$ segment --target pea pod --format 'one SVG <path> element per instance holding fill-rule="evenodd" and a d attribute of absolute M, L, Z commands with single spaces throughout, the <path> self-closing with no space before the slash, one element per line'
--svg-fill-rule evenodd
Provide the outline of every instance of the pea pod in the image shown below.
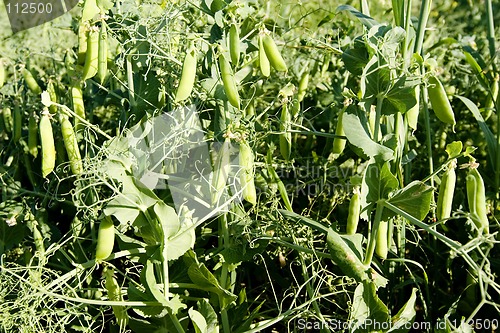
<path fill-rule="evenodd" d="M 270 64 L 274 68 L 278 71 L 287 71 L 287 66 L 280 53 L 273 39 L 268 33 L 263 36 L 263 43 L 264 49 Z"/>
<path fill-rule="evenodd" d="M 5 83 L 5 79 L 6 75 L 4 63 L 3 59 L 0 59 L 0 88 L 2 88 Z"/>
<path fill-rule="evenodd" d="M 14 105 L 13 120 L 13 141 L 17 143 L 21 139 L 22 131 L 22 120 L 23 116 L 21 108 L 19 106 L 18 102 L 16 101 Z"/>
<path fill-rule="evenodd" d="M 333 141 L 332 149 L 332 153 L 334 154 L 338 154 L 338 155 L 342 154 L 345 148 L 346 144 L 346 139 L 341 138 L 340 136 L 345 136 L 345 133 L 343 127 L 343 116 L 345 109 L 345 107 L 339 114 L 336 127 L 335 134 L 336 135 Z"/>
<path fill-rule="evenodd" d="M 83 66 L 85 63 L 88 41 L 88 25 L 85 23 L 81 23 L 78 28 L 78 47 L 77 64 Z"/>
<path fill-rule="evenodd" d="M 49 112 L 46 107 L 42 113 L 39 125 L 39 129 L 41 142 L 42 156 L 42 173 L 43 179 L 54 170 L 56 158 L 56 153 L 53 132 Z"/>
<path fill-rule="evenodd" d="M 442 177 L 438 195 L 437 208 L 436 212 L 438 220 L 448 219 L 451 215 L 454 192 L 456 181 L 455 164 L 453 161 Z"/>
<path fill-rule="evenodd" d="M 356 233 L 359 220 L 361 204 L 360 206 L 360 196 L 359 191 L 355 190 L 355 191 L 350 201 L 347 221 L 347 225 L 346 232 L 348 235 L 352 235 Z"/>
<path fill-rule="evenodd" d="M 433 109 L 438 119 L 445 123 L 449 124 L 454 126 L 456 123 L 452 107 L 448 98 L 445 90 L 442 84 L 437 77 L 431 76 L 428 81 L 430 84 L 428 88 L 428 93 L 430 102 Z"/>
<path fill-rule="evenodd" d="M 63 115 L 60 115 L 59 120 L 64 144 L 68 158 L 70 162 L 70 167 L 73 174 L 76 175 L 83 173 L 83 166 L 76 136 L 71 123 L 67 116 Z"/>
<path fill-rule="evenodd" d="M 85 119 L 86 117 L 82 91 L 82 84 L 80 81 L 76 81 L 71 87 L 71 93 L 73 106 L 73 110 L 78 117 L 75 117 L 74 121 L 75 129 L 77 133 L 80 131 L 82 126 L 79 118 Z"/>
<path fill-rule="evenodd" d="M 121 289 L 114 275 L 114 271 L 111 267 L 106 267 L 104 271 L 105 279 L 105 285 L 109 301 L 116 301 L 120 302 L 123 301 L 123 297 L 121 293 Z M 112 305 L 112 309 L 118 324 L 120 328 L 120 331 L 124 331 L 124 330 L 128 323 L 129 317 L 126 310 L 126 307 L 122 305 Z"/>
<path fill-rule="evenodd" d="M 307 67 L 306 70 L 303 72 L 299 81 L 298 90 L 298 102 L 302 102 L 306 94 L 309 81 L 309 72 L 307 71 Z"/>
<path fill-rule="evenodd" d="M 26 68 L 23 68 L 21 72 L 25 82 L 28 87 L 33 93 L 38 95 L 41 94 L 42 90 L 38 83 L 31 72 L 31 71 Z"/>
<path fill-rule="evenodd" d="M 388 244 L 389 246 L 388 237 L 388 222 L 386 221 L 380 221 L 380 223 L 377 232 L 376 244 L 375 251 L 378 256 L 383 259 L 386 259 L 388 254 Z"/>
<path fill-rule="evenodd" d="M 30 115 L 28 126 L 28 151 L 35 159 L 38 155 L 38 125 L 36 116 L 34 112 L 33 111 Z"/>
<path fill-rule="evenodd" d="M 280 126 L 279 145 L 281 154 L 287 162 L 290 158 L 291 154 L 292 136 L 290 131 L 290 127 L 291 117 L 290 113 L 288 110 L 288 104 L 289 103 L 285 102 L 282 107 L 281 113 Z"/>
<path fill-rule="evenodd" d="M 57 95 L 54 83 L 52 80 L 50 80 L 47 85 L 47 91 L 50 97 L 50 100 L 53 102 L 57 103 Z M 57 111 L 57 106 L 52 104 L 52 105 L 49 106 L 49 110 L 51 114 L 55 114 Z"/>
<path fill-rule="evenodd" d="M 420 98 L 420 87 L 421 86 L 417 85 L 414 90 L 416 99 L 416 103 L 412 108 L 407 111 L 406 115 L 408 123 L 408 126 L 414 130 L 416 130 L 418 125 L 418 121 L 420 106 L 420 102 L 419 104 Z"/>
<path fill-rule="evenodd" d="M 270 63 L 265 52 L 263 44 L 263 37 L 261 34 L 259 37 L 259 64 L 262 75 L 266 77 L 269 77 L 270 73 Z"/>
<path fill-rule="evenodd" d="M 469 208 L 471 215 L 472 220 L 479 230 L 485 233 L 489 233 L 489 223 L 487 215 L 486 202 L 485 188 L 483 179 L 477 169 L 478 168 L 472 168 L 466 177 L 466 185 L 468 202 Z"/>
<path fill-rule="evenodd" d="M 256 206 L 256 200 L 257 198 L 255 185 L 254 180 L 254 157 L 253 152 L 247 142 L 242 141 L 239 146 L 239 160 L 241 169 L 240 174 L 240 178 L 241 186 L 243 190 L 243 198 L 247 201 Z"/>
<path fill-rule="evenodd" d="M 82 80 L 84 81 L 88 79 L 92 78 L 97 74 L 98 64 L 99 42 L 99 35 L 97 27 L 91 27 L 88 33 L 86 54 L 84 68 L 83 66 Z"/>
<path fill-rule="evenodd" d="M 240 38 L 238 29 L 237 25 L 234 23 L 232 23 L 229 32 L 229 48 L 231 61 L 235 67 L 238 65 L 240 57 Z"/>
<path fill-rule="evenodd" d="M 114 225 L 112 219 L 107 215 L 100 223 L 97 242 L 96 251 L 95 257 L 97 262 L 103 261 L 110 256 L 113 250 L 114 245 L 115 233 Z"/>
<path fill-rule="evenodd" d="M 181 77 L 175 98 L 175 102 L 185 101 L 191 94 L 194 84 L 196 76 L 197 60 L 196 51 L 194 47 L 189 49 L 185 57 L 183 64 Z"/>
<path fill-rule="evenodd" d="M 14 125 L 13 117 L 12 115 L 12 111 L 10 107 L 6 107 L 2 109 L 2 116 L 6 132 L 8 133 L 12 133 Z"/>
<path fill-rule="evenodd" d="M 216 205 L 224 192 L 229 174 L 230 168 L 230 148 L 231 144 L 229 138 L 226 138 L 216 155 L 214 166 L 213 176 L 211 184 L 212 184 L 212 203 Z"/>
<path fill-rule="evenodd" d="M 99 31 L 98 52 L 98 62 L 97 75 L 100 81 L 101 85 L 103 84 L 105 79 L 107 75 L 108 67 L 107 69 L 108 51 L 108 45 L 107 26 L 105 20 L 101 18 L 101 23 Z"/>
<path fill-rule="evenodd" d="M 228 61 L 222 52 L 219 56 L 219 65 L 221 73 L 221 77 L 223 82 L 224 89 L 229 102 L 238 109 L 240 108 L 240 99 L 233 71 Z"/>

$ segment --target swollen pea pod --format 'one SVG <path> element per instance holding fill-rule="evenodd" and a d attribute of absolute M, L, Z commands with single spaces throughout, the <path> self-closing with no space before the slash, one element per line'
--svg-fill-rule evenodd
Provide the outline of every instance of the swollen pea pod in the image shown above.
<path fill-rule="evenodd" d="M 28 126 L 28 151 L 35 159 L 38 155 L 38 125 L 36 116 L 34 112 L 32 112 L 29 119 Z"/>
<path fill-rule="evenodd" d="M 97 74 L 98 66 L 99 41 L 99 35 L 97 27 L 93 27 L 88 31 L 87 46 L 84 68 L 83 66 L 82 80 L 84 81 L 88 79 L 92 78 Z"/>
<path fill-rule="evenodd" d="M 59 119 L 60 125 L 64 144 L 68 158 L 69 158 L 71 171 L 75 175 L 81 174 L 83 171 L 83 166 L 80 151 L 78 145 L 77 139 L 74 131 L 73 126 L 67 116 L 60 114 Z"/>
<path fill-rule="evenodd" d="M 451 162 L 441 180 L 438 197 L 436 215 L 437 213 L 437 219 L 440 220 L 446 219 L 450 217 L 451 213 L 455 187 L 456 183 L 455 162 Z"/>
<path fill-rule="evenodd" d="M 50 114 L 47 108 L 45 108 L 42 113 L 39 125 L 40 138 L 42 153 L 42 173 L 43 179 L 54 170 L 56 158 L 56 153 L 53 132 L 51 123 L 50 118 Z"/>
<path fill-rule="evenodd" d="M 75 117 L 74 121 L 75 129 L 77 133 L 81 130 L 82 126 L 81 121 L 77 118 L 79 117 L 83 119 L 86 119 L 85 110 L 82 91 L 82 82 L 78 81 L 71 86 L 71 93 L 73 106 L 73 110 L 78 117 Z"/>
<path fill-rule="evenodd" d="M 196 49 L 193 47 L 188 50 L 183 63 L 181 78 L 179 84 L 176 94 L 175 98 L 175 102 L 185 101 L 191 94 L 194 84 L 196 76 L 197 60 Z"/>
<path fill-rule="evenodd" d="M 292 136 L 290 130 L 291 116 L 288 110 L 288 103 L 286 100 L 282 107 L 280 123 L 280 127 L 279 144 L 281 155 L 287 162 L 290 158 L 291 154 Z"/>
<path fill-rule="evenodd" d="M 229 138 L 226 138 L 218 152 L 217 152 L 214 164 L 214 169 L 212 181 L 212 203 L 217 204 L 223 193 L 226 186 L 227 180 L 229 175 L 230 167 L 230 150 L 231 144 Z"/>
<path fill-rule="evenodd" d="M 360 194 L 358 190 L 355 190 L 353 196 L 352 196 L 350 201 L 347 221 L 347 225 L 346 232 L 348 235 L 352 235 L 356 233 L 360 215 L 360 211 L 361 207 L 360 202 Z"/>
<path fill-rule="evenodd" d="M 17 143 L 21 139 L 22 131 L 22 120 L 23 116 L 21 108 L 20 109 L 19 104 L 17 101 L 14 103 L 13 120 L 13 141 Z"/>
<path fill-rule="evenodd" d="M 261 34 L 259 37 L 259 64 L 262 75 L 266 77 L 269 77 L 270 73 L 270 63 L 265 52 L 263 44 L 263 37 Z"/>
<path fill-rule="evenodd" d="M 6 73 L 3 59 L 0 59 L 0 88 L 2 88 L 5 83 L 5 81 Z"/>
<path fill-rule="evenodd" d="M 428 81 L 430 84 L 428 88 L 428 93 L 430 102 L 433 109 L 438 119 L 445 123 L 455 126 L 456 123 L 452 107 L 448 98 L 445 90 L 442 84 L 437 77 L 431 76 Z"/>
<path fill-rule="evenodd" d="M 78 47 L 77 64 L 83 66 L 85 63 L 87 49 L 88 31 L 89 29 L 87 24 L 85 23 L 81 23 L 78 28 Z"/>
<path fill-rule="evenodd" d="M 256 205 L 257 198 L 255 185 L 254 180 L 254 155 L 252 150 L 248 143 L 244 141 L 241 141 L 239 147 L 239 162 L 241 169 L 240 174 L 240 178 L 241 186 L 243 189 L 243 198 L 247 201 L 251 203 L 252 205 Z"/>
<path fill-rule="evenodd" d="M 54 82 L 51 80 L 50 80 L 47 85 L 47 91 L 49 95 L 51 101 L 57 103 L 57 94 L 55 88 Z M 49 107 L 49 110 L 51 114 L 55 114 L 57 111 L 57 106 L 53 104 L 52 103 Z"/>
<path fill-rule="evenodd" d="M 408 126 L 414 130 L 416 130 L 418 125 L 418 121 L 420 106 L 420 87 L 421 86 L 417 85 L 414 90 L 416 99 L 416 104 L 411 108 L 407 111 L 406 115 L 408 123 Z"/>
<path fill-rule="evenodd" d="M 6 107 L 2 109 L 2 116 L 6 132 L 8 133 L 12 133 L 14 125 L 13 120 L 12 111 L 10 107 Z"/>
<path fill-rule="evenodd" d="M 224 88 L 227 98 L 231 105 L 238 109 L 240 108 L 240 99 L 233 71 L 228 61 L 222 52 L 219 56 L 219 65 Z"/>
<path fill-rule="evenodd" d="M 307 67 L 302 74 L 300 80 L 299 79 L 298 92 L 298 102 L 302 102 L 306 94 L 309 81 L 309 71 L 307 71 Z"/>
<path fill-rule="evenodd" d="M 287 71 L 287 66 L 278 49 L 277 46 L 272 38 L 268 33 L 263 36 L 263 43 L 264 49 L 270 64 L 274 68 L 278 71 Z"/>
<path fill-rule="evenodd" d="M 388 236 L 388 229 L 389 225 L 387 221 L 380 221 L 380 223 L 377 231 L 375 252 L 380 258 L 385 259 L 387 258 L 388 252 L 389 241 Z"/>
<path fill-rule="evenodd" d="M 31 71 L 26 68 L 23 68 L 21 72 L 25 82 L 28 87 L 33 93 L 38 95 L 41 94 L 42 90 L 38 83 L 31 72 Z"/>
<path fill-rule="evenodd" d="M 345 109 L 344 107 L 339 114 L 336 127 L 335 134 L 336 135 L 333 141 L 332 149 L 332 153 L 340 155 L 344 151 L 346 144 L 346 139 L 341 138 L 340 136 L 345 136 L 345 133 L 343 127 L 343 116 Z"/>
<path fill-rule="evenodd" d="M 466 178 L 466 185 L 468 202 L 472 220 L 479 230 L 487 234 L 489 233 L 489 223 L 487 215 L 486 201 L 485 188 L 483 179 L 480 174 L 477 168 L 471 168 Z"/>
<path fill-rule="evenodd" d="M 100 84 L 103 84 L 107 75 L 108 70 L 107 66 L 108 56 L 108 45 L 107 26 L 105 20 L 101 18 L 101 23 L 99 31 L 98 52 L 98 62 L 97 75 L 99 79 Z"/>
<path fill-rule="evenodd" d="M 235 67 L 238 65 L 240 57 L 240 38 L 238 29 L 237 25 L 234 23 L 232 23 L 229 32 L 229 48 L 231 61 Z"/>
<path fill-rule="evenodd" d="M 108 258 L 111 254 L 113 250 L 114 245 L 115 233 L 114 225 L 110 216 L 106 216 L 100 223 L 97 242 L 95 258 L 97 262 L 101 262 Z"/>
<path fill-rule="evenodd" d="M 121 289 L 114 275 L 114 271 L 111 267 L 106 267 L 103 273 L 105 276 L 105 286 L 107 291 L 108 299 L 111 301 L 117 301 L 119 302 L 123 301 L 123 297 L 121 293 Z M 126 307 L 122 305 L 112 305 L 112 309 L 116 319 L 121 331 L 123 331 L 127 325 L 129 320 L 129 317 L 126 310 Z"/>

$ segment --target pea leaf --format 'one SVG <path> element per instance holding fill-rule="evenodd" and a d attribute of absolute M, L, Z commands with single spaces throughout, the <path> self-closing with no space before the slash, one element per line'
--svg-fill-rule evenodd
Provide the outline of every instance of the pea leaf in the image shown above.
<path fill-rule="evenodd" d="M 384 97 L 384 100 L 382 109 L 382 113 L 387 115 L 397 113 L 395 112 L 405 113 L 414 106 L 416 105 L 416 98 L 414 94 L 414 87 L 418 84 L 418 80 L 413 80 L 403 76 L 404 77 L 399 78 L 398 80 L 387 93 Z"/>
<path fill-rule="evenodd" d="M 429 212 L 433 188 L 420 181 L 413 181 L 404 188 L 396 192 L 388 201 L 395 206 L 411 215 L 420 221 L 422 221 Z M 388 209 L 384 209 L 383 219 L 387 219 L 395 215 L 397 215 Z"/>
<path fill-rule="evenodd" d="M 462 152 L 463 146 L 462 142 L 460 141 L 455 141 L 446 145 L 446 151 L 448 155 L 448 158 L 451 159 L 457 157 Z"/>
<path fill-rule="evenodd" d="M 188 314 L 193 324 L 196 333 L 203 333 L 207 332 L 207 323 L 203 315 L 192 307 L 188 310 Z"/>
<path fill-rule="evenodd" d="M 416 294 L 417 288 L 413 288 L 412 293 L 409 299 L 406 303 L 400 310 L 397 314 L 392 317 L 392 323 L 391 327 L 387 332 L 405 333 L 409 331 L 411 325 L 414 321 L 416 316 L 415 306 L 416 298 Z"/>
<path fill-rule="evenodd" d="M 357 18 L 359 21 L 369 29 L 371 27 L 379 24 L 377 21 L 370 17 L 362 13 L 353 7 L 349 5 L 342 5 L 337 7 L 337 12 L 344 11 L 345 11 Z"/>
<path fill-rule="evenodd" d="M 377 143 L 371 139 L 369 132 L 365 125 L 368 121 L 361 121 L 360 116 L 354 107 L 350 107 L 345 110 L 342 120 L 345 133 L 348 140 L 352 145 L 360 149 L 364 158 L 369 157 L 376 157 L 377 160 L 388 161 L 392 159 L 394 154 L 393 150 Z"/>
<path fill-rule="evenodd" d="M 378 331 L 374 325 L 380 325 L 389 321 L 389 312 L 387 307 L 378 297 L 376 293 L 376 288 L 374 284 L 366 281 L 359 284 L 355 291 L 352 302 L 352 309 L 349 320 L 349 326 L 353 329 L 349 332 L 361 333 L 366 332 L 374 332 Z"/>
<path fill-rule="evenodd" d="M 81 20 L 83 21 L 81 22 L 92 20 L 96 15 L 100 13 L 100 10 L 97 4 L 96 0 L 85 0 L 83 8 L 82 16 Z"/>
<path fill-rule="evenodd" d="M 210 304 L 207 299 L 203 299 L 197 302 L 197 304 L 198 310 L 200 314 L 202 314 L 207 323 L 206 330 L 203 332 L 210 333 L 214 333 L 218 332 L 218 327 L 219 329 L 217 315 L 213 308 Z"/>

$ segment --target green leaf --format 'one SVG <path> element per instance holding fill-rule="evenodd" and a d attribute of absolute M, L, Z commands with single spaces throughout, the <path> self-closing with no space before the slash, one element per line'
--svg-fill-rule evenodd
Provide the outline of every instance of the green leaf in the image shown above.
<path fill-rule="evenodd" d="M 197 305 L 199 313 L 201 313 L 206 321 L 207 324 L 205 333 L 218 333 L 219 330 L 218 319 L 217 315 L 213 308 L 210 304 L 207 299 L 203 299 L 199 301 L 198 300 Z"/>
<path fill-rule="evenodd" d="M 92 20 L 96 15 L 100 13 L 100 9 L 97 5 L 96 0 L 85 0 L 83 7 L 83 9 L 81 21 L 83 22 Z"/>
<path fill-rule="evenodd" d="M 385 324 L 382 323 L 387 323 L 387 327 L 390 325 L 388 324 L 389 318 L 389 312 L 387 307 L 378 297 L 376 293 L 376 288 L 374 284 L 369 282 L 363 282 L 358 285 L 355 291 L 352 302 L 351 312 L 349 320 L 350 327 L 353 329 L 350 332 L 360 333 L 367 332 L 378 332 L 377 328 Z"/>
<path fill-rule="evenodd" d="M 461 154 L 463 147 L 463 145 L 461 141 L 455 141 L 446 145 L 446 151 L 448 155 L 448 159 L 452 159 L 455 158 Z"/>
<path fill-rule="evenodd" d="M 207 331 L 207 323 L 203 315 L 192 307 L 188 310 L 188 314 L 193 324 L 196 333 L 206 333 Z"/>
<path fill-rule="evenodd" d="M 385 162 L 381 167 L 373 161 L 369 164 L 364 175 L 362 187 L 362 196 L 366 197 L 366 203 L 374 203 L 381 199 L 387 199 L 390 193 L 396 189 L 399 184 L 397 179 L 391 172 L 389 168 L 389 163 Z"/>
<path fill-rule="evenodd" d="M 382 109 L 382 113 L 387 115 L 397 113 L 395 112 L 405 113 L 414 106 L 415 106 L 417 101 L 414 92 L 415 87 L 419 82 L 416 80 L 411 80 L 404 76 L 403 76 L 395 83 L 385 96 Z"/>
<path fill-rule="evenodd" d="M 390 72 L 389 68 L 387 66 L 383 66 L 385 62 L 376 56 L 378 55 L 373 55 L 370 59 L 367 64 L 364 68 L 361 78 L 360 87 L 362 95 L 362 100 L 372 101 L 378 96 L 386 93 L 391 85 Z M 366 103 L 369 105 L 370 103 Z"/>
<path fill-rule="evenodd" d="M 130 283 L 127 289 L 128 300 L 133 301 L 157 301 L 151 293 L 140 290 L 134 283 Z M 134 311 L 141 315 L 143 317 L 162 316 L 167 314 L 167 308 L 160 306 L 142 306 L 134 308 Z"/>
<path fill-rule="evenodd" d="M 370 17 L 360 12 L 356 9 L 353 7 L 349 5 L 342 5 L 337 7 L 337 12 L 343 11 L 347 11 L 347 12 L 355 17 L 364 25 L 369 29 L 371 27 L 379 24 L 377 21 Z"/>
<path fill-rule="evenodd" d="M 392 317 L 392 322 L 391 329 L 387 332 L 405 333 L 409 331 L 415 319 L 416 315 L 415 305 L 417 288 L 413 288 L 412 293 L 409 299 L 406 303 L 400 310 L 397 314 Z"/>
<path fill-rule="evenodd" d="M 363 74 L 363 69 L 367 64 L 369 59 L 367 50 L 364 44 L 361 39 L 355 39 L 353 46 L 347 49 L 343 52 L 341 56 L 347 70 L 353 74 L 357 76 Z"/>
<path fill-rule="evenodd" d="M 411 215 L 420 221 L 422 221 L 428 213 L 430 209 L 430 205 L 432 196 L 433 188 L 420 181 L 413 181 L 402 189 L 396 192 L 388 201 L 393 205 Z M 397 214 L 385 208 L 383 218 L 386 219 Z"/>
<path fill-rule="evenodd" d="M 220 286 L 219 282 L 213 274 L 206 267 L 203 263 L 199 263 L 196 261 L 192 261 L 192 262 L 188 269 L 188 275 L 192 282 L 196 284 L 198 287 L 200 289 L 214 293 L 219 296 L 222 300 L 221 309 L 225 309 L 230 303 L 234 301 L 237 297 L 229 291 Z"/>
<path fill-rule="evenodd" d="M 480 112 L 476 105 L 469 99 L 465 97 L 456 95 L 456 97 L 460 99 L 469 109 L 478 123 L 486 139 L 489 157 L 491 165 L 494 166 L 495 164 L 495 158 L 497 151 L 495 136 L 491 131 L 487 125 Z"/>
<path fill-rule="evenodd" d="M 361 150 L 364 155 L 369 157 L 376 157 L 377 160 L 388 161 L 392 159 L 394 154 L 393 150 L 377 143 L 371 139 L 368 129 L 362 125 L 368 122 L 361 122 L 359 114 L 353 109 L 357 109 L 354 107 L 350 107 L 344 112 L 342 120 L 345 134 L 350 143 Z"/>
<path fill-rule="evenodd" d="M 111 0 L 97 0 L 97 5 L 103 12 L 107 12 L 109 9 L 113 8 L 114 4 L 115 3 Z"/>

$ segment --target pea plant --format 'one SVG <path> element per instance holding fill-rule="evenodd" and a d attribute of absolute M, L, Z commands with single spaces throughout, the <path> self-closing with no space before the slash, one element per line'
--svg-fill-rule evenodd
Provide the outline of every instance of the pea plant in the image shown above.
<path fill-rule="evenodd" d="M 0 33 L 0 192 L 0 332 L 258 332 L 492 332 L 499 328 L 498 239 L 500 196 L 500 139 L 498 49 L 497 44 L 499 9 L 492 1 L 459 3 L 447 0 L 330 2 L 268 2 L 255 0 L 143 1 L 83 0 L 67 13 L 38 27 L 10 34 L 8 26 Z"/>

